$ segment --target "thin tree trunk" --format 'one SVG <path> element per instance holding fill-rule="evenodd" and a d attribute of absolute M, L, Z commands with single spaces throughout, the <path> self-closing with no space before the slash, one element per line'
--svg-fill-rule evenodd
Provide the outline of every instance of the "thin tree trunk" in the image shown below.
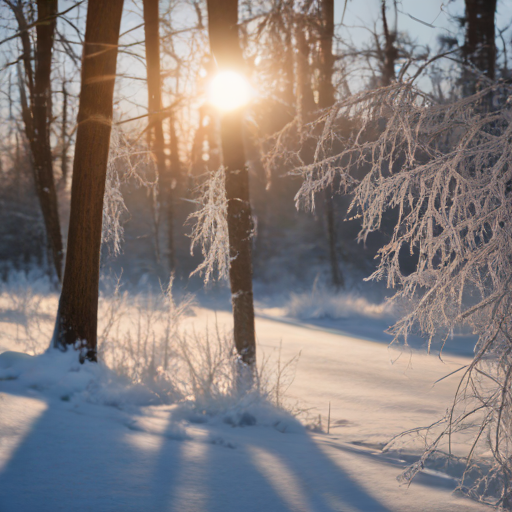
<path fill-rule="evenodd" d="M 71 209 L 65 272 L 53 340 L 53 346 L 64 350 L 69 344 L 80 350 L 80 361 L 97 359 L 97 318 L 100 254 L 102 231 L 103 202 L 109 150 L 113 108 L 113 100 L 119 33 L 123 4 L 123 0 L 89 0 L 87 14 L 79 110 L 71 195 Z"/>
<path fill-rule="evenodd" d="M 36 27 L 35 76 L 33 73 L 31 59 L 31 44 L 22 5 L 7 2 L 13 11 L 18 23 L 23 50 L 22 58 L 29 95 L 28 100 L 20 70 L 19 75 L 20 96 L 22 103 L 22 116 L 32 157 L 36 190 L 42 213 L 45 226 L 48 250 L 51 255 L 57 277 L 61 282 L 63 250 L 55 184 L 54 180 L 49 126 L 51 117 L 51 66 L 57 8 L 57 0 L 37 0 L 38 22 Z"/>
<path fill-rule="evenodd" d="M 396 28 L 390 31 L 387 20 L 386 11 L 386 0 L 382 0 L 381 7 L 381 14 L 382 18 L 385 42 L 384 43 L 384 49 L 382 67 L 382 85 L 387 86 L 396 81 L 395 66 L 398 55 L 398 51 L 395 45 L 396 39 Z"/>
<path fill-rule="evenodd" d="M 314 110 L 315 104 L 311 79 L 311 71 L 309 61 L 310 47 L 304 31 L 305 27 L 300 21 L 300 18 L 295 22 L 294 29 L 296 44 L 296 49 L 295 56 L 296 60 L 295 65 L 296 81 L 297 113 L 301 123 L 307 122 L 308 115 Z"/>
<path fill-rule="evenodd" d="M 495 78 L 496 47 L 495 40 L 495 21 L 497 0 L 465 0 L 466 12 L 466 28 L 465 43 L 463 49 L 463 55 L 466 61 L 470 62 L 480 71 L 486 76 L 491 79 Z M 465 85 L 469 93 L 474 92 L 474 74 L 470 73 L 466 73 L 465 80 L 471 82 Z"/>
<path fill-rule="evenodd" d="M 290 105 L 293 105 L 294 101 L 294 48 L 293 40 L 294 32 L 294 0 L 288 0 L 284 2 L 284 11 L 286 15 L 287 22 L 284 37 L 284 47 L 283 51 L 284 55 L 284 60 L 282 64 L 285 80 L 285 86 L 283 92 L 283 98 L 285 102 Z"/>
<path fill-rule="evenodd" d="M 169 261 L 170 271 L 173 272 L 175 268 L 173 197 L 172 179 L 167 169 L 164 148 L 165 143 L 164 139 L 162 115 L 160 49 L 159 26 L 159 0 L 143 0 L 147 77 L 148 101 L 149 119 L 148 142 L 155 158 L 158 175 L 161 181 L 168 224 L 168 233 Z"/>
<path fill-rule="evenodd" d="M 206 138 L 205 128 L 203 125 L 205 118 L 205 104 L 198 108 L 199 121 L 198 126 L 195 132 L 192 144 L 190 156 L 191 164 L 191 170 L 193 175 L 199 175 L 203 173 L 205 169 L 205 163 L 202 158 L 203 154 L 203 144 Z"/>
<path fill-rule="evenodd" d="M 62 144 L 61 157 L 61 165 L 62 181 L 66 186 L 68 175 L 68 149 L 67 124 L 68 92 L 67 94 L 66 83 L 64 79 L 62 86 L 63 102 L 62 122 L 61 133 Z"/>
<path fill-rule="evenodd" d="M 333 84 L 334 56 L 332 52 L 332 48 L 334 36 L 334 0 L 321 0 L 321 17 L 320 54 L 319 83 L 318 87 L 319 95 L 319 107 L 322 109 L 327 108 L 333 105 L 335 101 L 335 89 Z"/>
<path fill-rule="evenodd" d="M 56 18 L 54 17 L 49 21 L 38 24 L 36 28 L 37 36 L 36 66 L 34 88 L 33 116 L 35 132 L 34 143 L 35 148 L 34 159 L 36 171 L 39 176 L 40 194 L 40 200 L 55 268 L 59 282 L 62 278 L 62 267 L 63 251 L 55 183 L 53 173 L 52 156 L 50 144 L 49 121 L 51 117 L 49 113 L 49 105 L 51 101 L 51 64 Z M 38 0 L 38 19 L 42 20 L 57 13 L 57 0 Z"/>
<path fill-rule="evenodd" d="M 332 48 L 334 36 L 334 0 L 322 0 L 320 4 L 322 25 L 320 41 L 320 55 L 319 78 L 318 90 L 319 94 L 319 107 L 323 109 L 327 108 L 333 105 L 335 101 L 335 89 L 333 84 L 334 56 L 332 52 Z M 333 193 L 334 193 L 332 185 L 329 185 L 324 192 L 324 197 L 328 237 L 332 284 L 337 289 L 344 286 L 344 278 L 339 268 L 337 254 L 337 246 L 336 225 L 334 213 Z"/>
<path fill-rule="evenodd" d="M 176 128 L 176 120 L 172 112 L 169 118 L 170 150 L 170 186 L 168 212 L 168 240 L 169 252 L 172 257 L 172 268 L 174 269 L 176 265 L 175 247 L 174 214 L 174 192 L 181 182 L 181 163 L 179 155 L 179 149 L 178 138 Z"/>
<path fill-rule="evenodd" d="M 208 146 L 208 154 L 209 158 L 207 167 L 211 170 L 215 170 L 219 168 L 221 164 L 220 129 L 219 119 L 211 107 L 208 110 L 208 123 L 206 127 L 206 139 Z"/>
<path fill-rule="evenodd" d="M 226 195 L 228 203 L 227 214 L 230 254 L 230 279 L 234 320 L 234 337 L 236 348 L 243 362 L 249 365 L 254 365 L 256 357 L 254 315 L 252 283 L 252 256 L 251 252 L 252 222 L 251 207 L 249 197 L 249 175 L 245 160 L 243 141 L 243 113 L 241 109 L 222 115 L 220 122 L 221 144 L 226 178 L 225 179 Z M 243 72 L 244 65 L 238 32 L 238 0 L 207 0 L 210 47 L 220 70 L 231 69 Z"/>
<path fill-rule="evenodd" d="M 329 256 L 330 260 L 332 284 L 337 289 L 344 287 L 344 280 L 343 275 L 339 269 L 337 253 L 337 246 L 336 225 L 335 221 L 333 195 L 334 191 L 332 185 L 329 185 L 324 192 L 324 198 L 326 213 L 327 226 L 329 246 Z"/>

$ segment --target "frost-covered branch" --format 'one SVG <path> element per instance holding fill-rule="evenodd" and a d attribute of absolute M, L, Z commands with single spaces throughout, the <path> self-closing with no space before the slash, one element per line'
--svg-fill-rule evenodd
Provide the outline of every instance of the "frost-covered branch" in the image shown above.
<path fill-rule="evenodd" d="M 473 362 L 466 370 L 447 418 L 446 427 L 427 447 L 424 458 L 406 474 L 411 479 L 441 442 L 464 430 L 470 422 L 476 423 L 475 440 L 468 457 L 468 469 L 478 447 L 481 452 L 490 449 L 495 464 L 468 492 L 480 496 L 491 493 L 489 486 L 492 479 L 503 506 L 511 507 L 512 435 L 510 428 L 512 416 L 512 285 L 512 108 L 509 100 L 512 89 L 502 84 L 488 87 L 471 96 L 446 104 L 438 104 L 409 83 L 399 83 L 374 91 L 367 91 L 340 102 L 308 127 L 307 138 L 316 142 L 315 160 L 311 165 L 298 165 L 294 172 L 303 176 L 303 184 L 296 198 L 298 204 L 313 209 L 316 194 L 335 181 L 354 194 L 349 214 L 361 217 L 362 228 L 358 238 L 362 241 L 392 219 L 394 227 L 389 242 L 379 250 L 379 266 L 370 279 L 386 279 L 388 286 L 395 289 L 394 300 L 409 305 L 408 312 L 391 328 L 396 340 L 406 340 L 411 332 L 421 333 L 431 340 L 438 338 L 445 342 L 456 326 L 462 323 L 468 324 L 479 337 Z M 405 251 L 417 258 L 415 271 L 407 275 L 400 266 L 400 254 Z M 286 149 L 295 155 L 300 164 L 300 148 Z"/>
<path fill-rule="evenodd" d="M 144 147 L 131 144 L 121 130 L 114 127 L 111 134 L 109 156 L 104 197 L 103 214 L 102 243 L 111 243 L 111 250 L 114 255 L 120 254 L 124 231 L 121 219 L 123 214 L 128 211 L 121 192 L 121 185 L 130 179 L 135 179 L 138 184 L 149 188 L 153 190 L 157 183 L 148 178 L 148 170 L 154 167 L 150 152 Z"/>
<path fill-rule="evenodd" d="M 199 210 L 193 213 L 188 217 L 187 221 L 195 221 L 191 236 L 191 255 L 195 247 L 200 245 L 204 260 L 191 275 L 204 273 L 204 282 L 208 283 L 214 272 L 218 271 L 218 279 L 227 279 L 229 275 L 229 244 L 227 218 L 227 203 L 224 182 L 226 176 L 222 166 L 219 170 L 211 172 L 209 179 L 198 188 L 199 196 L 198 201 L 201 206 Z"/>

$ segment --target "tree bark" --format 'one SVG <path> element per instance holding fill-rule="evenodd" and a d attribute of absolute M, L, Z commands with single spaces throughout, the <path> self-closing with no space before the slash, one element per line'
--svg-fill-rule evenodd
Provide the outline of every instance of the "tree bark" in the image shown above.
<path fill-rule="evenodd" d="M 320 48 L 319 85 L 318 84 L 319 100 L 319 107 L 323 109 L 328 108 L 334 104 L 335 100 L 335 89 L 333 83 L 334 61 L 334 56 L 332 52 L 332 48 L 334 36 L 334 0 L 321 0 L 321 17 L 322 23 L 321 27 Z M 337 254 L 337 246 L 336 225 L 334 213 L 333 193 L 334 193 L 332 185 L 329 185 L 324 192 L 324 197 L 329 245 L 329 255 L 331 270 L 331 277 L 333 286 L 338 289 L 344 286 L 344 278 L 339 268 Z"/>
<path fill-rule="evenodd" d="M 293 41 L 294 31 L 294 23 L 293 19 L 294 15 L 294 0 L 287 0 L 284 4 L 284 14 L 286 22 L 282 24 L 285 28 L 284 39 L 283 57 L 282 68 L 284 73 L 285 85 L 283 92 L 283 99 L 286 104 L 293 105 L 294 101 L 294 45 Z"/>
<path fill-rule="evenodd" d="M 395 67 L 398 56 L 398 51 L 395 45 L 396 41 L 396 29 L 391 31 L 389 29 L 386 13 L 386 1 L 382 0 L 381 8 L 381 12 L 384 34 L 384 47 L 382 67 L 382 86 L 389 86 L 392 82 L 396 81 Z"/>
<path fill-rule="evenodd" d="M 167 168 L 164 149 L 165 145 L 163 128 L 161 82 L 160 48 L 159 27 L 159 0 L 143 0 L 147 77 L 148 103 L 149 117 L 148 142 L 154 156 L 163 194 L 168 225 L 169 270 L 173 272 L 175 267 L 173 196 L 173 180 Z"/>
<path fill-rule="evenodd" d="M 113 100 L 119 33 L 123 4 L 123 0 L 89 0 L 87 14 L 79 110 L 72 183 L 70 220 L 65 272 L 53 340 L 53 346 L 65 350 L 69 344 L 80 350 L 80 361 L 97 359 L 97 318 L 100 254 L 102 231 L 103 202 L 109 150 L 113 108 Z"/>
<path fill-rule="evenodd" d="M 249 196 L 249 177 L 243 142 L 243 115 L 242 108 L 222 115 L 220 123 L 221 143 L 225 173 L 225 185 L 228 204 L 227 215 L 230 255 L 230 278 L 234 323 L 234 337 L 236 348 L 242 361 L 249 365 L 254 365 L 256 357 L 254 315 L 252 283 L 252 217 Z M 238 0 L 207 0 L 210 47 L 220 70 L 233 69 L 239 72 L 243 72 L 244 63 L 238 35 Z"/>
<path fill-rule="evenodd" d="M 53 168 L 49 126 L 51 117 L 51 67 L 55 28 L 56 24 L 57 0 L 37 0 L 38 20 L 36 27 L 35 72 L 33 72 L 31 59 L 32 49 L 26 20 L 21 3 L 7 2 L 15 15 L 20 30 L 23 52 L 22 60 L 24 65 L 26 86 L 20 75 L 20 94 L 22 106 L 22 116 L 32 157 L 35 186 L 42 213 L 45 226 L 48 250 L 51 255 L 58 280 L 62 279 L 62 269 L 63 249 Z M 28 98 L 26 93 L 28 87 Z"/>
<path fill-rule="evenodd" d="M 322 109 L 327 108 L 333 105 L 335 101 L 335 89 L 333 84 L 334 56 L 332 50 L 334 35 L 334 0 L 321 0 L 320 8 L 321 10 L 321 22 L 322 20 L 320 39 L 320 56 L 319 79 L 318 91 L 319 93 L 319 107 Z"/>
<path fill-rule="evenodd" d="M 310 46 L 305 34 L 305 28 L 304 24 L 299 22 L 303 19 L 299 16 L 294 23 L 294 31 L 296 43 L 295 62 L 296 83 L 297 113 L 301 123 L 306 122 L 308 115 L 315 109 L 315 104 L 311 79 L 311 70 L 309 62 Z"/>
<path fill-rule="evenodd" d="M 492 80 L 495 78 L 496 44 L 495 43 L 495 20 L 497 0 L 465 0 L 466 12 L 466 26 L 465 43 L 463 49 L 464 59 L 472 64 L 486 76 Z M 474 77 L 466 76 L 465 79 L 474 81 Z"/>
<path fill-rule="evenodd" d="M 62 177 L 61 177 L 64 187 L 67 183 L 68 173 L 68 164 L 69 160 L 68 155 L 69 143 L 68 145 L 67 126 L 67 117 L 68 99 L 68 95 L 66 87 L 66 81 L 64 80 L 62 85 L 63 103 L 62 119 L 61 134 L 62 145 L 61 156 L 61 171 Z"/>
<path fill-rule="evenodd" d="M 172 260 L 171 265 L 172 269 L 176 269 L 176 260 L 174 220 L 175 216 L 174 211 L 174 202 L 173 200 L 176 188 L 181 186 L 181 163 L 179 153 L 178 135 L 176 129 L 176 119 L 172 111 L 169 118 L 169 136 L 170 150 L 170 179 L 169 204 L 170 208 L 168 210 L 168 242 L 169 254 L 172 255 Z"/>

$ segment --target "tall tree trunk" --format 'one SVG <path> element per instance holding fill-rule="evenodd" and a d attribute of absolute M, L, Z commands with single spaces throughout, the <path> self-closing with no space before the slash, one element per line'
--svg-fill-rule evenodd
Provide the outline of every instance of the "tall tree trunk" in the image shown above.
<path fill-rule="evenodd" d="M 169 127 L 170 159 L 170 208 L 168 212 L 168 242 L 169 252 L 173 257 L 172 269 L 176 267 L 175 257 L 175 244 L 174 217 L 174 203 L 172 200 L 174 196 L 174 192 L 178 186 L 181 186 L 181 163 L 179 153 L 178 135 L 176 129 L 176 119 L 174 114 L 172 111 L 169 118 Z"/>
<path fill-rule="evenodd" d="M 239 109 L 222 115 L 220 122 L 221 142 L 225 175 L 226 196 L 228 201 L 227 214 L 230 255 L 230 279 L 234 320 L 234 337 L 236 348 L 243 362 L 249 365 L 254 365 L 256 357 L 253 297 L 252 284 L 252 256 L 251 252 L 252 222 L 251 208 L 249 196 L 249 176 L 246 164 L 243 140 L 243 111 Z M 244 66 L 238 31 L 238 0 L 207 0 L 210 47 L 220 70 L 232 69 L 242 72 Z"/>
<path fill-rule="evenodd" d="M 27 99 L 25 84 L 20 75 L 20 94 L 22 101 L 22 113 L 25 129 L 31 152 L 36 190 L 42 213 L 45 226 L 48 250 L 51 256 L 57 277 L 61 282 L 62 274 L 63 249 L 53 168 L 49 126 L 51 117 L 51 66 L 57 8 L 57 0 L 37 0 L 38 22 L 36 29 L 35 74 L 32 69 L 31 54 L 31 44 L 26 20 L 21 3 L 7 2 L 13 11 L 18 23 L 23 50 L 22 58 L 25 72 L 26 84 L 29 94 Z"/>
<path fill-rule="evenodd" d="M 162 116 L 161 77 L 159 25 L 159 0 L 143 0 L 147 78 L 149 121 L 148 141 L 156 162 L 157 172 L 161 181 L 168 226 L 169 267 L 172 273 L 175 268 L 174 227 L 172 178 L 167 169 L 164 149 L 165 145 Z"/>
<path fill-rule="evenodd" d="M 198 125 L 193 138 L 190 156 L 191 164 L 191 171 L 194 176 L 202 174 L 205 169 L 205 163 L 202 158 L 203 154 L 203 144 L 206 137 L 205 132 L 205 128 L 203 124 L 206 117 L 205 112 L 205 105 L 201 105 L 198 110 L 199 120 Z"/>
<path fill-rule="evenodd" d="M 68 173 L 68 150 L 69 148 L 67 132 L 67 117 L 68 99 L 68 95 L 66 87 L 66 81 L 64 80 L 62 85 L 63 103 L 62 119 L 61 134 L 62 145 L 61 156 L 61 169 L 62 177 L 61 177 L 64 187 L 67 183 Z"/>
<path fill-rule="evenodd" d="M 322 25 L 321 25 L 320 48 L 319 82 L 318 86 L 319 100 L 319 107 L 323 109 L 327 108 L 333 105 L 335 101 L 335 89 L 333 83 L 334 61 L 334 56 L 332 52 L 332 48 L 334 36 L 334 0 L 322 0 L 320 5 Z M 344 286 L 344 280 L 338 264 L 336 227 L 333 198 L 334 191 L 331 184 L 324 190 L 324 197 L 329 247 L 329 255 L 331 270 L 331 275 L 332 283 L 336 289 Z"/>
<path fill-rule="evenodd" d="M 327 108 L 333 105 L 335 101 L 335 89 L 333 83 L 334 61 L 334 56 L 332 52 L 332 48 L 334 36 L 334 0 L 321 0 L 320 8 L 321 19 L 320 50 L 319 82 L 318 86 L 319 98 L 319 107 L 322 109 Z"/>
<path fill-rule="evenodd" d="M 294 26 L 294 32 L 296 44 L 295 61 L 296 84 L 297 112 L 301 123 L 306 122 L 309 114 L 314 110 L 315 104 L 311 79 L 311 70 L 309 61 L 310 51 L 310 46 L 305 34 L 305 27 L 301 17 L 297 17 Z"/>
<path fill-rule="evenodd" d="M 387 86 L 396 80 L 395 67 L 398 56 L 398 51 L 395 45 L 397 36 L 396 31 L 396 27 L 392 30 L 389 29 L 386 12 L 386 0 L 382 0 L 381 7 L 381 12 L 384 34 L 384 46 L 382 58 L 382 86 Z"/>
<path fill-rule="evenodd" d="M 97 316 L 103 205 L 113 110 L 113 100 L 119 33 L 123 4 L 123 0 L 89 0 L 87 14 L 79 110 L 72 183 L 70 220 L 65 272 L 53 340 L 53 346 L 64 350 L 69 344 L 80 350 L 80 360 L 96 361 L 97 345 Z"/>
<path fill-rule="evenodd" d="M 284 60 L 282 64 L 282 68 L 284 73 L 285 86 L 282 95 L 284 102 L 289 105 L 293 105 L 294 101 L 294 50 L 293 37 L 294 33 L 293 26 L 293 20 L 291 23 L 286 25 L 286 31 L 284 35 L 284 48 L 283 52 L 284 56 Z M 289 5 L 287 15 L 288 13 L 289 18 L 293 19 L 293 0 L 286 3 Z"/>
<path fill-rule="evenodd" d="M 465 0 L 466 12 L 465 18 L 466 22 L 466 26 L 465 43 L 463 49 L 463 55 L 465 60 L 471 63 L 486 76 L 491 79 L 495 78 L 496 47 L 495 40 L 495 21 L 497 0 Z M 473 73 L 465 73 L 464 79 L 470 83 L 466 84 L 469 94 L 474 88 L 474 82 L 475 78 Z"/>

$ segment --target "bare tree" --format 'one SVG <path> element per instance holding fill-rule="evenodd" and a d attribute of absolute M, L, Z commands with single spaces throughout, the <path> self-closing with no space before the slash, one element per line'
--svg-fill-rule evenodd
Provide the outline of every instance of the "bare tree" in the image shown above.
<path fill-rule="evenodd" d="M 246 163 L 243 139 L 243 114 L 241 108 L 231 112 L 223 114 L 220 121 L 220 126 L 227 206 L 227 218 L 229 241 L 230 267 L 229 271 L 234 321 L 234 336 L 236 348 L 242 361 L 249 365 L 254 365 L 256 356 L 253 297 L 252 284 L 252 256 L 251 252 L 252 220 L 249 192 L 249 175 Z M 233 69 L 243 72 L 244 64 L 238 33 L 238 0 L 208 0 L 208 25 L 211 50 L 220 70 Z"/>
<path fill-rule="evenodd" d="M 312 86 L 312 69 L 310 64 L 311 48 L 313 39 L 312 28 L 307 12 L 308 4 L 304 8 L 306 12 L 293 13 L 295 45 L 295 73 L 296 107 L 299 123 L 307 122 L 312 112 L 316 106 Z"/>
<path fill-rule="evenodd" d="M 382 71 L 381 72 L 383 86 L 387 86 L 396 80 L 395 67 L 399 54 L 396 44 L 397 34 L 396 21 L 394 26 L 391 30 L 387 21 L 386 8 L 386 0 L 382 0 L 381 5 L 381 14 L 383 26 L 384 38 L 384 46 L 382 49 L 376 36 L 376 43 L 380 58 Z M 394 1 L 395 13 L 397 9 L 396 0 Z"/>
<path fill-rule="evenodd" d="M 67 182 L 69 171 L 69 158 L 68 154 L 69 148 L 69 139 L 67 129 L 68 131 L 68 92 L 66 86 L 66 80 L 64 79 L 62 83 L 62 104 L 61 137 L 61 142 L 62 146 L 61 151 L 61 165 L 62 181 L 65 185 Z"/>
<path fill-rule="evenodd" d="M 159 0 L 143 0 L 147 74 L 148 94 L 148 108 L 149 112 L 148 125 L 148 143 L 154 155 L 158 175 L 161 182 L 167 216 L 168 234 L 169 262 L 170 271 L 173 272 L 175 268 L 174 227 L 173 198 L 173 181 L 166 164 L 166 158 L 164 150 L 165 144 L 163 127 L 162 104 L 162 97 L 160 55 L 159 16 Z M 173 171 L 176 170 L 176 154 L 171 154 Z M 171 144 L 176 144 L 176 135 L 174 130 L 174 135 L 171 140 Z M 177 152 L 177 144 L 173 152 Z M 174 120 L 171 121 L 174 129 Z"/>
<path fill-rule="evenodd" d="M 57 13 L 57 0 L 37 0 L 36 42 L 35 53 L 35 71 L 32 62 L 33 50 L 29 31 L 30 27 L 24 12 L 22 1 L 4 0 L 14 14 L 18 24 L 23 53 L 21 58 L 25 74 L 23 78 L 20 65 L 18 68 L 20 97 L 23 121 L 32 157 L 36 190 L 43 216 L 46 231 L 48 251 L 51 256 L 57 277 L 61 282 L 62 270 L 63 249 L 53 168 L 50 141 L 51 99 L 51 82 L 52 54 Z"/>
<path fill-rule="evenodd" d="M 405 471 L 404 478 L 409 481 L 424 467 L 430 457 L 443 449 L 451 456 L 455 436 L 473 434 L 473 441 L 465 455 L 466 468 L 460 488 L 477 499 L 493 503 L 512 510 L 512 433 L 510 429 L 512 414 L 512 332 L 511 317 L 512 307 L 511 188 L 512 176 L 510 167 L 512 118 L 508 104 L 510 88 L 500 83 L 448 104 L 434 104 L 431 97 L 407 82 L 372 91 L 366 91 L 337 103 L 319 122 L 325 127 L 318 139 L 317 154 L 324 155 L 322 148 L 337 139 L 336 127 L 348 119 L 361 119 L 341 153 L 320 158 L 313 164 L 300 169 L 305 181 L 297 198 L 311 207 L 315 195 L 337 178 L 354 193 L 352 207 L 362 220 L 361 240 L 382 227 L 386 210 L 395 210 L 397 216 L 391 239 L 379 251 L 380 263 L 372 279 L 386 279 L 389 287 L 396 288 L 394 299 L 411 308 L 391 329 L 397 340 L 406 341 L 410 333 L 422 333 L 429 339 L 428 348 L 436 340 L 442 347 L 461 323 L 470 326 L 479 337 L 472 362 L 461 369 L 459 385 L 446 417 L 426 429 L 426 449 L 422 457 Z M 414 272 L 404 272 L 399 255 L 405 250 L 419 254 Z M 381 118 L 386 118 L 386 127 L 369 140 L 364 134 Z M 362 178 L 356 172 L 363 165 L 371 170 Z M 488 110 L 489 96 L 495 108 Z"/>
<path fill-rule="evenodd" d="M 497 0 L 465 0 L 466 13 L 465 14 L 465 24 L 466 30 L 463 51 L 464 59 L 491 80 L 495 78 L 496 52 L 496 44 L 495 39 L 496 35 L 495 22 Z M 467 76 L 466 80 L 474 80 L 474 74 L 471 76 Z"/>
<path fill-rule="evenodd" d="M 89 0 L 87 14 L 78 123 L 73 171 L 70 220 L 65 272 L 52 344 L 55 348 L 66 349 L 69 344 L 80 351 L 80 361 L 88 360 L 95 361 L 97 357 L 97 319 L 100 252 L 102 233 L 103 202 L 109 150 L 113 108 L 113 95 L 116 72 L 119 32 L 124 0 Z"/>
<path fill-rule="evenodd" d="M 334 56 L 332 50 L 334 35 L 334 0 L 321 0 L 320 5 L 321 18 L 319 43 L 319 72 L 318 95 L 318 106 L 323 109 L 331 107 L 335 101 L 335 90 L 333 82 L 334 64 Z M 328 235 L 332 282 L 335 288 L 339 288 L 344 286 L 344 279 L 338 265 L 337 250 L 337 240 L 333 198 L 334 190 L 332 185 L 325 188 L 325 204 Z"/>

